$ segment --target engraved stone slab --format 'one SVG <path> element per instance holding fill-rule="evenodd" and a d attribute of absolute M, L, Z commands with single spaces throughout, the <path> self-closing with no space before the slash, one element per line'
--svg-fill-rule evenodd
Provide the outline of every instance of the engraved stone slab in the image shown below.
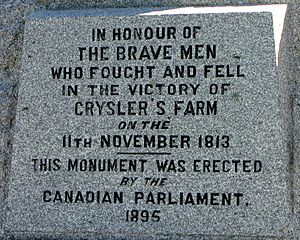
<path fill-rule="evenodd" d="M 188 10 L 131 9 L 54 12 L 37 12 L 26 22 L 23 62 L 23 77 L 20 85 L 8 203 L 7 227 L 11 232 L 36 234 L 67 233 L 85 233 L 133 235 L 137 236 L 154 234 L 181 235 L 208 235 L 279 236 L 283 234 L 288 225 L 289 209 L 286 179 L 287 173 L 287 149 L 282 126 L 281 87 L 276 74 L 274 39 L 271 13 L 263 12 L 223 13 L 201 13 L 195 8 L 187 14 Z"/>

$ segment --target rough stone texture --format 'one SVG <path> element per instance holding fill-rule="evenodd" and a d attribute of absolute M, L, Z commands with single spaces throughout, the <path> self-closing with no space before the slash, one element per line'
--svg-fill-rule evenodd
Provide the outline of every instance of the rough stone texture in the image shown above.
<path fill-rule="evenodd" d="M 0 104 L 1 114 L 0 118 L 1 132 L 1 166 L 3 167 L 1 173 L 2 178 L 0 199 L 3 204 L 6 194 L 6 182 L 8 178 L 12 137 L 12 129 L 14 122 L 16 98 L 17 98 L 20 63 L 20 59 L 22 47 L 23 29 L 26 15 L 36 9 L 44 8 L 53 9 L 83 9 L 87 7 L 134 7 L 157 6 L 190 6 L 195 5 L 199 6 L 232 5 L 268 4 L 277 3 L 288 3 L 287 19 L 284 28 L 284 43 L 281 50 L 281 56 L 286 56 L 286 58 L 280 60 L 283 64 L 279 70 L 282 74 L 286 73 L 286 81 L 290 82 L 290 87 L 289 92 L 291 95 L 290 101 L 293 105 L 293 109 L 290 128 L 292 140 L 290 143 L 291 157 L 291 179 L 290 179 L 294 202 L 293 207 L 293 211 L 295 215 L 295 229 L 298 227 L 298 232 L 295 230 L 290 235 L 290 239 L 299 239 L 300 201 L 300 196 L 299 192 L 300 186 L 300 160 L 300 155 L 299 151 L 300 147 L 300 117 L 299 113 L 300 101 L 299 93 L 300 65 L 300 31 L 298 26 L 300 25 L 300 8 L 298 0 L 290 1 L 278 1 L 274 0 L 256 1 L 228 1 L 224 0 L 216 1 L 192 1 L 141 1 L 102 1 L 95 4 L 94 1 L 40 1 L 27 0 L 23 1 L 1 1 L 0 6 L 0 50 L 1 54 L 0 58 L 1 98 Z M 224 237 L 213 237 L 204 236 L 203 239 L 224 239 Z M 5 214 L 2 209 L 1 214 L 1 219 L 3 219 Z M 266 237 L 263 239 L 276 239 Z M 10 237 L 7 232 L 5 236 Z M 121 235 L 119 239 L 123 239 Z M 236 239 L 243 239 L 239 237 Z M 69 238 L 73 239 L 74 236 Z"/>
<path fill-rule="evenodd" d="M 9 188 L 7 228 L 12 232 L 60 232 L 66 231 L 108 232 L 112 235 L 114 231 L 130 234 L 155 233 L 176 234 L 269 235 L 282 236 L 289 225 L 288 197 L 286 190 L 286 148 L 278 114 L 281 104 L 278 100 L 278 93 L 281 89 L 276 80 L 274 43 L 272 30 L 273 26 L 270 13 L 254 13 L 175 16 L 163 16 L 123 17 L 113 18 L 114 11 L 106 10 L 103 18 L 94 17 L 90 18 L 79 17 L 81 12 L 61 12 L 66 17 L 55 18 L 55 12 L 35 13 L 33 18 L 28 21 L 24 42 L 23 73 L 18 103 L 18 116 L 15 131 L 13 160 Z M 96 158 L 106 159 L 123 158 L 117 155 L 117 151 L 134 152 L 152 151 L 148 149 L 122 148 L 101 149 L 95 142 L 90 149 L 61 149 L 61 139 L 63 134 L 96 138 L 102 134 L 142 134 L 191 135 L 191 149 L 160 149 L 173 153 L 171 157 L 160 157 L 160 159 L 186 160 L 186 173 L 169 173 L 160 175 L 169 179 L 165 187 L 143 187 L 143 192 L 156 191 L 171 192 L 178 201 L 177 192 L 240 192 L 244 194 L 241 207 L 224 208 L 167 206 L 134 205 L 129 203 L 134 191 L 140 191 L 142 182 L 130 188 L 118 187 L 121 174 L 103 173 L 99 174 L 81 173 L 74 175 L 66 170 L 66 161 L 70 158 Z M 152 95 L 154 102 L 165 100 L 167 113 L 160 117 L 152 113 L 155 108 L 148 97 L 133 97 L 128 94 L 126 84 L 132 84 L 133 79 L 102 78 L 96 73 L 96 80 L 87 80 L 89 74 L 85 74 L 84 82 L 51 80 L 48 69 L 52 66 L 77 66 L 82 64 L 85 73 L 90 66 L 95 66 L 95 62 L 78 62 L 78 46 L 96 46 L 91 42 L 89 32 L 92 26 L 103 27 L 108 26 L 128 27 L 134 24 L 138 27 L 155 26 L 177 26 L 176 40 L 130 41 L 116 41 L 110 44 L 111 27 L 107 29 L 108 40 L 102 44 L 110 47 L 110 57 L 117 46 L 149 46 L 171 44 L 172 60 L 143 61 L 130 61 L 130 65 L 154 65 L 156 69 L 153 78 L 138 79 L 134 82 L 144 84 L 155 81 L 167 85 L 173 81 L 177 85 L 187 83 L 200 84 L 199 92 L 194 96 L 173 97 L 164 93 Z M 103 84 L 103 80 L 107 84 L 120 84 L 120 96 L 114 96 L 113 101 L 148 101 L 148 117 L 110 116 L 79 117 L 72 114 L 74 101 L 91 101 L 85 86 L 89 84 Z M 77 191 L 124 191 L 125 205 L 94 205 L 78 204 L 75 208 L 71 205 L 46 204 L 41 202 L 42 190 Z M 196 159 L 245 160 L 261 160 L 263 165 L 263 173 L 259 174 L 236 173 L 206 174 L 193 173 L 191 162 Z M 246 78 L 224 78 L 224 82 L 233 84 L 233 88 L 228 95 L 216 96 L 208 94 L 209 84 L 216 80 L 211 73 L 210 79 L 203 79 L 203 64 L 220 64 L 241 65 Z M 182 111 L 175 117 L 172 108 L 175 100 L 213 100 L 218 99 L 218 115 L 211 117 L 184 116 Z M 180 50 L 176 45 L 185 44 L 213 44 L 217 45 L 217 60 L 189 61 L 180 60 Z M 158 131 L 145 130 L 123 131 L 115 129 L 119 121 L 164 120 L 170 116 L 171 124 L 170 130 Z M 124 223 L 125 209 L 134 209 L 161 210 L 161 224 L 137 224 Z M 206 150 L 195 147 L 198 134 L 225 134 L 231 137 L 231 147 L 227 150 Z M 197 77 L 189 79 L 162 79 L 163 71 L 167 65 L 197 65 Z M 56 173 L 33 172 L 31 158 L 54 158 L 59 157 L 62 162 L 62 170 Z M 62 84 L 79 84 L 81 91 L 80 97 L 61 97 L 60 88 Z M 198 40 L 182 38 L 182 28 L 187 25 L 201 25 Z M 157 175 L 153 162 L 158 158 L 142 156 L 148 161 L 144 172 L 125 175 L 139 177 Z M 101 66 L 127 66 L 126 61 L 116 61 L 114 56 L 109 61 L 101 62 Z M 130 9 L 127 13 L 124 9 L 115 14 L 123 15 L 152 12 L 147 9 Z M 95 97 L 91 99 L 111 101 L 111 97 Z M 99 14 L 91 11 L 83 14 Z M 129 159 L 137 157 L 127 155 Z M 188 9 L 180 11 L 186 13 Z M 70 214 L 74 220 L 70 221 Z M 194 211 L 200 211 L 197 215 Z"/>
<path fill-rule="evenodd" d="M 295 16 L 300 16 L 300 5 L 290 5 L 289 18 L 286 20 L 289 21 L 291 32 L 285 30 L 289 34 L 287 39 L 288 45 L 286 49 L 290 61 L 286 60 L 289 72 L 290 92 L 292 93 L 291 97 L 291 101 L 293 108 L 293 113 L 292 126 L 291 131 L 294 133 L 290 135 L 293 136 L 293 151 L 291 169 L 293 187 L 294 191 L 293 190 L 294 201 L 293 210 L 295 214 L 295 228 L 298 235 L 296 236 L 300 236 L 300 130 L 300 88 L 300 33 L 299 28 L 293 26 L 299 26 L 300 22 L 300 18 Z"/>

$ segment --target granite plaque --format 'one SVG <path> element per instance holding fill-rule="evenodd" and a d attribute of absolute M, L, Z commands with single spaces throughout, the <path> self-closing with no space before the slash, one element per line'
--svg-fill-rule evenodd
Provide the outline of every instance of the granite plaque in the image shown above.
<path fill-rule="evenodd" d="M 188 15 L 185 10 L 132 9 L 50 12 L 35 12 L 26 23 L 22 75 L 20 86 L 8 202 L 7 228 L 13 232 L 46 233 L 68 233 L 72 232 L 117 235 L 205 235 L 280 236 L 288 225 L 288 199 L 286 179 L 287 150 L 282 123 L 281 84 L 276 75 L 274 39 L 271 13 L 266 12 L 220 13 L 198 13 L 196 8 Z"/>

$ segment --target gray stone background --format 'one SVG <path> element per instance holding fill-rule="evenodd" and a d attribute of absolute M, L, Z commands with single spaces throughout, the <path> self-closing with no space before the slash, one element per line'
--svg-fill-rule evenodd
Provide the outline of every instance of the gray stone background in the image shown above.
<path fill-rule="evenodd" d="M 172 0 L 101 0 L 103 1 L 82 0 L 0 0 L 0 131 L 0 232 L 1 230 L 0 239 L 16 239 L 12 235 L 4 231 L 5 213 L 5 203 L 7 192 L 7 183 L 9 179 L 10 159 L 12 148 L 12 141 L 15 116 L 15 109 L 18 97 L 18 84 L 20 76 L 20 62 L 21 57 L 24 26 L 26 16 L 36 9 L 60 9 L 112 8 L 131 7 L 164 7 L 172 6 L 176 7 L 191 6 L 231 6 L 270 4 L 288 4 L 288 8 L 281 43 L 278 70 L 280 78 L 287 82 L 287 91 L 286 98 L 288 111 L 291 113 L 286 117 L 289 134 L 290 166 L 290 187 L 293 201 L 292 206 L 295 219 L 289 235 L 283 239 L 300 239 L 300 0 Z M 189 236 L 185 237 L 177 237 L 180 239 L 277 239 L 271 236 L 256 238 L 252 238 L 237 236 L 202 236 L 198 237 Z M 64 236 L 63 239 L 81 239 L 76 235 L 69 232 L 69 236 Z M 124 239 L 124 237 L 120 236 L 110 239 Z M 157 239 L 150 235 L 148 239 Z M 165 236 L 158 239 L 170 239 Z M 63 236 L 52 236 L 60 239 Z M 91 239 L 96 239 L 96 236 L 90 236 Z M 25 235 L 23 239 L 27 239 Z"/>

